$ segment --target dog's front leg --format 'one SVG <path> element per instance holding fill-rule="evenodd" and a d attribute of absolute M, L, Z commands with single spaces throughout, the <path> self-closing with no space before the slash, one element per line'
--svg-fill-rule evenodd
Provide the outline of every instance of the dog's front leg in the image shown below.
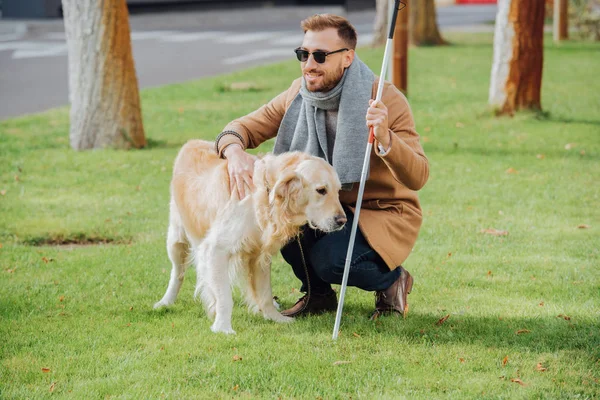
<path fill-rule="evenodd" d="M 263 256 L 257 260 L 255 271 L 251 279 L 254 281 L 250 284 L 256 289 L 257 304 L 265 319 L 272 320 L 276 322 L 283 323 L 293 322 L 294 318 L 283 316 L 275 307 L 272 295 L 271 276 L 271 257 Z"/>
<path fill-rule="evenodd" d="M 231 324 L 233 305 L 232 289 L 229 276 L 230 260 L 230 254 L 223 248 L 214 243 L 207 242 L 205 247 L 206 251 L 206 280 L 205 284 L 209 287 L 215 299 L 214 312 L 215 310 L 215 319 L 211 329 L 214 332 L 220 332 L 228 334 L 235 334 Z"/>

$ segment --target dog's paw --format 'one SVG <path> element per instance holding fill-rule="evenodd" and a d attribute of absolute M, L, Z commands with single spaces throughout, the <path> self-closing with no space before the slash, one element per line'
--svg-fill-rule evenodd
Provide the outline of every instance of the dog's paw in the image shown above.
<path fill-rule="evenodd" d="M 214 323 L 211 327 L 211 331 L 215 333 L 221 333 L 233 335 L 237 333 L 230 327 L 224 327 L 218 326 L 215 324 Z"/>
<path fill-rule="evenodd" d="M 172 302 L 170 303 L 166 301 L 162 300 L 160 300 L 160 301 L 154 304 L 153 308 L 156 309 L 163 307 L 167 307 L 173 304 Z"/>
<path fill-rule="evenodd" d="M 294 321 L 294 318 L 282 315 L 278 313 L 273 315 L 268 318 L 278 323 L 290 323 Z"/>

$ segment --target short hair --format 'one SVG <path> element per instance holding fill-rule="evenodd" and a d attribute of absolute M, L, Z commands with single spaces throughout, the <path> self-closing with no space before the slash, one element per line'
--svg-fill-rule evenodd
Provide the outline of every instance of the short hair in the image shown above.
<path fill-rule="evenodd" d="M 346 18 L 331 14 L 316 14 L 301 21 L 301 26 L 305 34 L 308 30 L 317 32 L 332 28 L 337 29 L 338 35 L 341 38 L 348 48 L 355 49 L 357 42 L 357 34 L 355 29 Z"/>

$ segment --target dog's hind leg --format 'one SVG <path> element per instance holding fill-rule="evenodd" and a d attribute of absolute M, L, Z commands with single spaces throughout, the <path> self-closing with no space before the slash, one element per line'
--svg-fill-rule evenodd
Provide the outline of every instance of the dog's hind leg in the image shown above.
<path fill-rule="evenodd" d="M 168 287 L 163 297 L 159 302 L 155 303 L 154 308 L 172 305 L 176 299 L 184 279 L 185 272 L 187 268 L 187 260 L 189 245 L 182 227 L 177 224 L 172 222 L 169 226 L 167 240 L 167 250 L 169 258 L 172 264 L 172 268 Z"/>
<path fill-rule="evenodd" d="M 233 308 L 233 297 L 231 284 L 229 276 L 230 260 L 230 256 L 227 250 L 215 243 L 216 240 L 207 239 L 200 245 L 198 253 L 205 255 L 205 267 L 202 272 L 206 275 L 202 279 L 203 291 L 208 290 L 208 294 L 214 297 L 214 307 L 215 319 L 211 327 L 212 332 L 220 332 L 228 334 L 235 334 L 231 324 Z M 211 309 L 205 303 L 205 307 L 210 310 Z M 203 302 L 206 297 L 203 296 Z"/>
<path fill-rule="evenodd" d="M 253 270 L 250 276 L 249 289 L 253 291 L 256 302 L 265 319 L 272 320 L 281 323 L 288 322 L 292 322 L 293 318 L 282 315 L 275 307 L 272 295 L 271 278 L 271 258 L 267 256 L 263 256 L 258 258 L 252 267 Z"/>

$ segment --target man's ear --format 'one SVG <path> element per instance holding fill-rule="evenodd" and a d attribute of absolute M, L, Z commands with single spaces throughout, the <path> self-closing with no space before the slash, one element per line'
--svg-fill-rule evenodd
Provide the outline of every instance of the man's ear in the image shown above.
<path fill-rule="evenodd" d="M 355 55 L 355 51 L 352 49 L 349 50 L 345 52 L 344 53 L 344 65 L 343 63 L 344 68 L 348 68 L 352 63 L 354 59 Z"/>

